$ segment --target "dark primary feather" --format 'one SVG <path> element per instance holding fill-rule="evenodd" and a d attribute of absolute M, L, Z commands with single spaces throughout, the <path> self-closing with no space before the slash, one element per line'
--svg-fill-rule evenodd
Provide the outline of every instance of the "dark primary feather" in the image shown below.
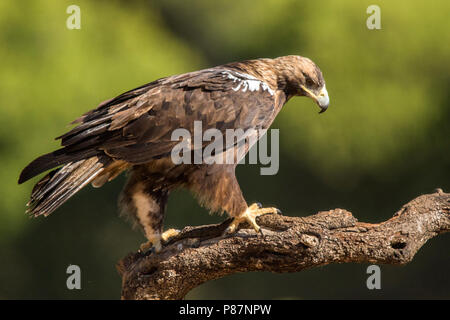
<path fill-rule="evenodd" d="M 19 184 L 23 183 L 37 175 L 43 172 L 48 170 L 62 165 L 72 161 L 77 161 L 91 157 L 99 153 L 98 151 L 93 149 L 87 149 L 79 151 L 75 153 L 70 152 L 64 148 L 52 152 L 44 155 L 34 160 L 23 169 L 20 175 L 18 182 Z"/>

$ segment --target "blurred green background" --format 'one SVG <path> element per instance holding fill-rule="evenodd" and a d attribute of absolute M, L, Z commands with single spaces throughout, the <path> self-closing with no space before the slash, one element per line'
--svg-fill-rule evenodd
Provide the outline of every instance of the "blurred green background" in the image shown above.
<path fill-rule="evenodd" d="M 450 191 L 450 63 L 450 1 L 296 1 L 292 0 L 146 1 L 21 1 L 0 1 L 0 180 L 0 298 L 59 298 L 116 299 L 120 297 L 121 281 L 114 264 L 144 241 L 144 237 L 118 217 L 116 202 L 125 178 L 121 177 L 99 189 L 85 188 L 48 218 L 29 219 L 24 211 L 33 183 L 17 186 L 19 171 L 35 157 L 59 147 L 53 139 L 70 128 L 66 124 L 102 101 L 157 78 L 238 60 L 296 54 L 312 58 L 323 70 L 331 100 L 329 111 L 319 116 L 311 99 L 299 98 L 291 100 L 271 127 L 280 129 L 280 170 L 276 176 L 261 176 L 257 165 L 239 166 L 237 174 L 246 199 L 250 202 L 259 201 L 268 206 L 275 205 L 288 215 L 301 216 L 336 207 L 347 208 L 361 221 L 378 222 L 389 218 L 402 204 L 423 193 L 432 193 L 437 186 Z M 370 291 L 366 288 L 366 265 L 353 264 L 331 265 L 295 274 L 248 273 L 236 275 L 208 283 L 192 291 L 187 298 L 296 298 L 450 298 L 450 236 L 446 233 L 428 242 L 408 266 L 382 266 L 382 290 Z M 209 216 L 187 192 L 178 191 L 169 200 L 166 228 L 221 222 L 225 217 Z M 78 264 L 82 271 L 82 290 L 69 291 L 66 287 L 66 269 L 69 264 Z M 368 30 L 366 7 L 375 3 L 381 7 L 381 30 Z M 81 7 L 81 30 L 68 30 L 66 8 L 73 3 Z"/>

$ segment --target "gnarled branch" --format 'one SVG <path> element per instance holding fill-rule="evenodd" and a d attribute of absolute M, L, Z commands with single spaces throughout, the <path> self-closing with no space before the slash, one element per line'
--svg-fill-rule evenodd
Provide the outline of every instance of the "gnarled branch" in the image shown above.
<path fill-rule="evenodd" d="M 118 269 L 122 277 L 122 299 L 181 299 L 193 288 L 205 282 L 238 272 L 259 271 L 268 271 L 280 273 L 300 271 L 304 269 L 333 263 L 364 262 L 387 264 L 405 264 L 412 260 L 415 254 L 426 241 L 439 234 L 450 230 L 450 195 L 439 189 L 436 193 L 420 196 L 406 204 L 390 219 L 382 223 L 372 224 L 359 222 L 350 212 L 340 209 L 321 212 L 307 217 L 291 217 L 274 214 L 258 217 L 257 222 L 263 228 L 264 236 L 258 234 L 247 226 L 243 225 L 237 233 L 227 236 L 221 236 L 231 220 L 229 219 L 220 224 L 195 227 L 185 227 L 180 234 L 166 243 L 161 252 L 145 254 L 139 253 L 131 254 L 118 263 Z"/>

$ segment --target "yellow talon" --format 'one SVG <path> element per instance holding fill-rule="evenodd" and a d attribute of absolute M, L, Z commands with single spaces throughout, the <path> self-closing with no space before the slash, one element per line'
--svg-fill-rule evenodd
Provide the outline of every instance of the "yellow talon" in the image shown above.
<path fill-rule="evenodd" d="M 266 214 L 273 213 L 280 213 L 280 210 L 272 207 L 268 208 L 261 208 L 261 204 L 255 203 L 250 206 L 239 216 L 234 218 L 231 223 L 225 231 L 225 233 L 232 233 L 236 231 L 240 223 L 244 222 L 248 222 L 253 228 L 257 233 L 260 232 L 260 228 L 256 221 L 256 217 Z"/>
<path fill-rule="evenodd" d="M 160 252 L 162 248 L 161 244 L 161 240 L 160 236 L 155 236 L 155 237 L 140 245 L 140 250 L 141 252 L 145 252 L 153 248 L 154 248 L 155 252 Z"/>
<path fill-rule="evenodd" d="M 167 230 L 161 234 L 157 233 L 150 237 L 148 241 L 142 244 L 141 243 L 140 250 L 141 252 L 145 252 L 151 249 L 152 248 L 154 248 L 155 252 L 160 252 L 162 248 L 162 245 L 161 240 L 165 242 L 166 242 L 171 238 L 178 235 L 180 231 L 176 229 L 169 229 Z"/>
<path fill-rule="evenodd" d="M 166 242 L 171 238 L 177 236 L 180 232 L 180 230 L 171 228 L 171 229 L 166 230 L 161 236 L 161 239 Z"/>

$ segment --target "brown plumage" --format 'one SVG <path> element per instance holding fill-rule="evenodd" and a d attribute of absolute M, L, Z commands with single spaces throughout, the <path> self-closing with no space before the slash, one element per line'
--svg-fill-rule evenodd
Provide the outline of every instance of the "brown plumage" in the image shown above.
<path fill-rule="evenodd" d="M 236 220 L 233 230 L 242 219 L 246 219 L 258 230 L 254 217 L 258 214 L 271 211 L 248 205 L 243 197 L 234 173 L 236 164 L 186 164 L 174 165 L 169 154 L 178 141 L 171 141 L 171 134 L 175 129 L 184 128 L 192 133 L 195 121 L 202 121 L 203 131 L 214 127 L 224 133 L 226 129 L 267 129 L 285 103 L 293 96 L 308 96 L 314 99 L 323 111 L 328 107 L 328 97 L 321 71 L 311 60 L 298 56 L 287 56 L 274 59 L 260 59 L 232 63 L 216 67 L 160 79 L 125 93 L 103 103 L 73 122 L 78 125 L 60 137 L 62 148 L 38 158 L 29 164 L 21 173 L 19 183 L 24 182 L 42 172 L 55 168 L 36 184 L 32 192 L 28 211 L 32 216 L 48 215 L 89 182 L 97 188 L 126 170 L 130 172 L 129 178 L 120 198 L 121 210 L 132 216 L 143 229 L 149 241 L 159 249 L 165 205 L 170 192 L 175 188 L 184 187 L 194 192 L 202 204 L 212 211 L 225 211 Z"/>

